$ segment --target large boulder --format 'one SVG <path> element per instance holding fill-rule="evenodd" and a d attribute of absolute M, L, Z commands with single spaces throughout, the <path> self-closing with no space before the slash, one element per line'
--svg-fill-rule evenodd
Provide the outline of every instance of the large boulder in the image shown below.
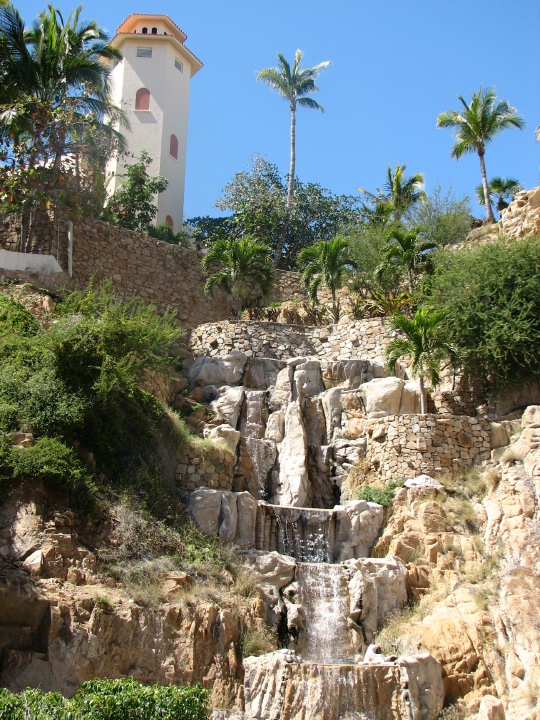
<path fill-rule="evenodd" d="M 247 362 L 244 374 L 244 386 L 249 389 L 262 390 L 266 390 L 271 386 L 275 386 L 278 374 L 287 364 L 283 361 L 275 359 L 250 357 Z"/>
<path fill-rule="evenodd" d="M 360 389 L 363 397 L 367 416 L 371 418 L 383 417 L 389 415 L 398 415 L 400 410 L 402 393 L 405 382 L 395 377 L 387 377 L 383 378 L 377 378 L 363 384 Z"/>
<path fill-rule="evenodd" d="M 189 370 L 188 375 L 190 381 L 202 386 L 211 385 L 219 386 L 226 385 L 239 385 L 242 381 L 244 370 L 247 360 L 247 356 L 242 353 L 239 352 L 218 358 L 202 356 L 197 358 Z"/>
<path fill-rule="evenodd" d="M 213 411 L 217 416 L 221 420 L 234 428 L 237 427 L 244 398 L 245 392 L 243 387 L 232 387 L 224 386 L 219 389 L 217 399 L 213 401 L 210 405 Z"/>
<path fill-rule="evenodd" d="M 285 436 L 282 442 L 278 445 L 279 461 L 279 479 L 274 498 L 274 502 L 281 505 L 304 506 L 308 503 L 309 483 L 307 468 L 307 443 L 306 434 L 302 422 L 302 415 L 300 406 L 298 402 L 292 402 L 287 408 L 285 415 Z"/>

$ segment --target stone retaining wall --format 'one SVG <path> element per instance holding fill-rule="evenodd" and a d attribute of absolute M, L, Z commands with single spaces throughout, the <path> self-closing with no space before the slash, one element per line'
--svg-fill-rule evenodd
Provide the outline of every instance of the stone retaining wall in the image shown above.
<path fill-rule="evenodd" d="M 384 323 L 381 318 L 354 321 L 348 325 L 342 324 L 320 327 L 253 322 L 248 321 L 234 322 L 209 323 L 197 327 L 192 330 L 190 341 L 191 350 L 195 356 L 207 355 L 212 357 L 229 355 L 234 350 L 243 352 L 248 356 L 282 359 L 286 360 L 292 357 L 310 356 L 334 360 L 342 358 L 360 358 L 368 360 L 374 364 L 383 365 L 383 348 L 385 336 Z"/>
<path fill-rule="evenodd" d="M 517 193 L 514 200 L 509 205 L 506 209 L 502 211 L 499 227 L 500 233 L 512 238 L 521 238 L 526 236 L 535 235 L 540 236 L 540 186 L 531 190 Z"/>
<path fill-rule="evenodd" d="M 195 249 L 180 247 L 94 219 L 58 212 L 52 212 L 39 214 L 34 225 L 34 237 L 31 249 L 33 253 L 51 254 L 55 256 L 63 269 L 67 269 L 67 220 L 73 221 L 73 278 L 69 285 L 83 289 L 93 277 L 96 283 L 109 278 L 116 292 L 124 301 L 139 296 L 157 307 L 160 312 L 175 310 L 182 325 L 192 327 L 203 323 L 227 319 L 236 313 L 224 294 L 218 291 L 210 298 L 203 293 L 205 281 L 200 266 L 203 255 Z M 302 292 L 299 273 L 277 271 L 275 285 L 268 302 L 299 301 L 305 299 Z M 20 251 L 21 220 L 14 214 L 0 218 L 0 249 Z M 58 288 L 66 286 L 65 275 L 61 273 L 58 278 L 48 277 L 47 282 Z M 0 271 L 3 276 L 32 281 L 28 273 Z"/>
<path fill-rule="evenodd" d="M 378 472 L 384 480 L 396 479 L 400 477 L 411 477 L 423 473 L 431 474 L 439 472 L 446 473 L 465 470 L 489 457 L 491 449 L 491 429 L 490 422 L 483 418 L 445 415 L 403 415 L 391 416 L 369 421 L 367 425 L 368 442 L 367 459 L 372 469 Z"/>
<path fill-rule="evenodd" d="M 232 453 L 216 445 L 210 450 L 203 448 L 197 444 L 186 446 L 177 456 L 175 474 L 177 483 L 180 488 L 191 492 L 202 487 L 231 490 L 235 457 Z"/>

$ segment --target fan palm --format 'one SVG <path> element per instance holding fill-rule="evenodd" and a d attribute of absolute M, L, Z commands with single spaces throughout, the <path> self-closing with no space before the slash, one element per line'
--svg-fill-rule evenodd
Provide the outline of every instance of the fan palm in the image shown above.
<path fill-rule="evenodd" d="M 238 318 L 240 319 L 243 308 L 247 303 L 251 303 L 264 297 L 270 292 L 274 277 L 274 272 L 269 247 L 251 236 L 246 236 L 238 240 L 219 240 L 212 245 L 201 263 L 203 271 L 208 277 L 204 287 L 205 294 L 211 296 L 215 287 L 222 290 L 237 303 Z"/>
<path fill-rule="evenodd" d="M 339 320 L 340 306 L 336 298 L 336 292 L 345 282 L 349 269 L 354 269 L 356 264 L 351 257 L 349 241 L 344 238 L 336 237 L 328 241 L 321 241 L 309 247 L 303 249 L 298 256 L 298 265 L 303 270 L 301 278 L 303 285 L 307 288 L 312 300 L 317 301 L 317 293 L 321 283 L 330 289 L 332 297 L 332 314 L 335 321 Z"/>
<path fill-rule="evenodd" d="M 379 278 L 386 270 L 397 266 L 406 269 L 409 293 L 414 293 L 415 277 L 427 260 L 429 251 L 436 249 L 437 245 L 435 243 L 422 238 L 423 228 L 416 227 L 407 232 L 399 229 L 393 229 L 387 236 L 387 244 L 383 251 L 383 259 L 376 272 Z"/>
<path fill-rule="evenodd" d="M 488 222 L 495 222 L 489 198 L 489 191 L 484 158 L 486 144 L 492 141 L 498 133 L 504 129 L 511 127 L 523 128 L 525 124 L 523 118 L 518 115 L 516 109 L 510 106 L 506 100 L 498 100 L 493 89 L 481 89 L 477 92 L 473 91 L 472 98 L 469 104 L 459 95 L 463 108 L 460 112 L 452 110 L 441 113 L 437 119 L 437 128 L 444 128 L 449 127 L 455 129 L 455 142 L 451 150 L 451 156 L 459 159 L 463 154 L 476 152 L 479 156 L 486 211 L 486 218 Z"/>
<path fill-rule="evenodd" d="M 366 195 L 379 206 L 381 205 L 390 209 L 395 221 L 399 222 L 408 209 L 420 200 L 426 197 L 423 187 L 423 173 L 418 173 L 408 177 L 405 175 L 406 165 L 398 165 L 397 162 L 394 170 L 387 164 L 386 179 L 381 191 L 378 187 L 375 195 L 362 188 L 357 189 Z"/>
<path fill-rule="evenodd" d="M 7 2 L 0 9 L 0 79 L 3 89 L 0 105 L 0 124 L 7 128 L 14 141 L 26 141 L 29 146 L 42 147 L 48 145 L 57 170 L 75 137 L 81 138 L 84 128 L 90 128 L 94 132 L 98 128 L 122 144 L 123 138 L 104 120 L 125 124 L 124 114 L 110 102 L 109 73 L 107 61 L 121 57 L 117 49 L 108 44 L 108 37 L 95 21 L 80 21 L 81 6 L 70 14 L 65 22 L 60 12 L 50 4 L 47 12 L 40 13 L 30 29 L 25 28 L 23 19 L 11 3 Z"/>
<path fill-rule="evenodd" d="M 307 96 L 318 91 L 315 81 L 322 70 L 329 66 L 330 62 L 326 61 L 310 68 L 301 68 L 301 62 L 303 55 L 302 50 L 297 50 L 292 67 L 281 53 L 277 54 L 279 62 L 279 67 L 265 68 L 258 73 L 257 78 L 267 84 L 289 102 L 289 107 L 291 112 L 290 135 L 290 162 L 287 198 L 283 228 L 274 254 L 274 267 L 278 266 L 280 261 L 288 230 L 293 198 L 296 158 L 296 112 L 297 106 L 320 110 L 324 113 L 324 108 L 314 100 Z"/>
<path fill-rule="evenodd" d="M 488 184 L 488 188 L 490 197 L 489 201 L 492 202 L 491 198 L 497 195 L 497 200 L 496 207 L 499 213 L 508 206 L 509 202 L 514 199 L 515 194 L 523 190 L 523 186 L 516 180 L 511 178 L 493 177 Z M 483 185 L 478 185 L 475 190 L 476 196 L 479 203 L 485 205 L 485 198 Z"/>
<path fill-rule="evenodd" d="M 425 415 L 427 407 L 425 381 L 427 380 L 433 389 L 440 384 L 440 376 L 441 364 L 445 361 L 449 361 L 454 365 L 457 361 L 457 352 L 454 346 L 447 339 L 447 335 L 443 323 L 445 315 L 441 312 L 426 308 L 419 308 L 411 318 L 399 313 L 392 316 L 388 321 L 388 330 L 401 335 L 389 341 L 385 349 L 386 367 L 393 373 L 397 361 L 404 356 L 410 356 L 410 363 L 409 370 L 412 377 L 418 378 L 420 394 L 421 413 Z"/>

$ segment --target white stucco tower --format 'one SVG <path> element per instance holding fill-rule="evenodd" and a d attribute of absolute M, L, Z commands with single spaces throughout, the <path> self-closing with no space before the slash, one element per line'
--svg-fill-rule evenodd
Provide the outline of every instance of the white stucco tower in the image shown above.
<path fill-rule="evenodd" d="M 112 192 L 123 182 L 120 176 L 125 170 L 125 164 L 138 157 L 142 150 L 146 150 L 153 161 L 149 168 L 149 175 L 163 175 L 169 182 L 167 189 L 157 196 L 158 212 L 156 223 L 168 222 L 177 232 L 182 226 L 190 80 L 202 68 L 202 62 L 183 45 L 187 37 L 169 17 L 163 15 L 143 14 L 131 14 L 118 28 L 111 43 L 119 49 L 123 58 L 111 71 L 112 101 L 126 112 L 132 129 L 122 131 L 128 143 L 129 156 L 112 160 L 107 167 L 107 174 L 114 174 L 108 189 Z"/>

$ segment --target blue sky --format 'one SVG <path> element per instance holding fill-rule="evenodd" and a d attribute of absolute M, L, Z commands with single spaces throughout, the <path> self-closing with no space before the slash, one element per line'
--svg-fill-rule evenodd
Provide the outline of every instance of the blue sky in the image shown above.
<path fill-rule="evenodd" d="M 297 176 L 304 182 L 317 182 L 337 194 L 356 194 L 359 186 L 372 191 L 383 182 L 386 165 L 407 164 L 407 173 L 424 172 L 428 192 L 438 183 L 446 190 L 450 185 L 457 196 L 472 195 L 480 179 L 478 156 L 464 156 L 458 161 L 450 157 L 452 131 L 435 129 L 437 115 L 444 110 L 458 108 L 457 93 L 467 98 L 481 85 L 494 87 L 499 97 L 507 99 L 527 121 L 526 130 L 504 130 L 486 150 L 487 177 L 499 175 L 516 178 L 529 189 L 540 184 L 540 144 L 534 141 L 534 130 L 540 122 L 540 1 L 526 0 L 510 3 L 499 0 L 232 0 L 198 0 L 127 3 L 123 0 L 83 2 L 83 17 L 95 19 L 112 34 L 130 12 L 154 12 L 168 15 L 189 35 L 186 44 L 205 64 L 192 80 L 184 215 L 220 215 L 214 204 L 235 172 L 248 168 L 250 157 L 259 152 L 286 174 L 289 160 L 289 108 L 285 101 L 256 79 L 256 71 L 276 64 L 276 52 L 281 52 L 292 61 L 296 48 L 303 49 L 305 67 L 330 59 L 332 65 L 320 75 L 317 101 L 325 107 L 326 113 L 299 109 L 297 127 Z M 26 0 L 15 3 L 28 24 L 44 6 L 45 2 Z M 54 3 L 65 13 L 76 5 L 62 0 Z M 473 203 L 475 214 L 482 216 L 482 209 Z"/>

